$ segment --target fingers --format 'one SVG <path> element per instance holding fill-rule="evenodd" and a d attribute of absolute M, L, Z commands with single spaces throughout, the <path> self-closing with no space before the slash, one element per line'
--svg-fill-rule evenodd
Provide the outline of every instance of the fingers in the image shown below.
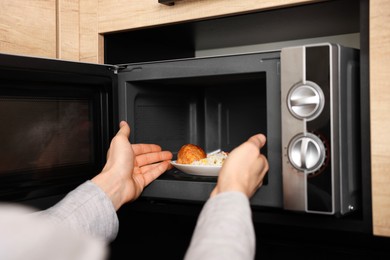
<path fill-rule="evenodd" d="M 210 195 L 212 197 L 222 192 L 231 191 L 238 191 L 242 192 L 250 198 L 263 183 L 263 179 L 268 170 L 268 162 L 265 156 L 259 151 L 266 144 L 266 137 L 262 134 L 255 134 L 246 141 L 231 151 L 228 157 L 224 163 L 220 172 L 219 173 L 218 181 L 216 186 Z"/>
<path fill-rule="evenodd" d="M 171 152 L 167 151 L 163 151 L 159 152 L 147 153 L 145 154 L 137 155 L 135 159 L 136 159 L 136 165 L 140 167 L 146 165 L 156 163 L 156 162 L 167 161 L 171 160 L 173 156 Z"/>
<path fill-rule="evenodd" d="M 154 168 L 160 163 L 164 162 L 168 162 L 168 168 L 164 170 L 168 170 L 174 167 L 170 164 L 170 160 L 166 160 L 164 161 L 159 161 L 157 162 L 134 167 L 134 174 L 144 174 L 149 171 L 149 170 Z"/>
<path fill-rule="evenodd" d="M 145 172 L 143 169 L 143 173 L 142 175 L 144 179 L 145 188 L 149 184 L 156 179 L 169 168 L 170 164 L 169 161 L 163 161 L 163 162 L 153 165 L 146 166 L 147 170 Z"/>
<path fill-rule="evenodd" d="M 141 166 L 158 162 L 169 160 L 171 160 L 173 156 L 171 152 L 167 151 L 162 151 L 161 147 L 159 145 L 153 144 L 132 144 L 132 148 L 134 153 L 136 157 L 136 161 L 138 166 Z M 130 128 L 126 121 L 121 121 L 120 124 L 120 128 L 117 134 L 118 135 L 123 135 L 127 137 L 127 139 L 130 135 Z"/>
<path fill-rule="evenodd" d="M 160 146 L 155 144 L 132 144 L 133 152 L 134 150 L 135 155 L 145 154 L 147 153 L 158 152 L 162 150 Z"/>

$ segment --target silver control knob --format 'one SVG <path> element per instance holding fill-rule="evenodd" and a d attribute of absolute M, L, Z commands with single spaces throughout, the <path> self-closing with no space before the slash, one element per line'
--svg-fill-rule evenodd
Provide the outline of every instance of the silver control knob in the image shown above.
<path fill-rule="evenodd" d="M 296 118 L 300 119 L 304 119 L 311 120 L 318 116 L 322 111 L 325 101 L 323 92 L 321 88 L 315 83 L 310 81 L 306 81 L 306 83 L 300 83 L 291 88 L 287 97 L 287 104 L 290 111 Z"/>
<path fill-rule="evenodd" d="M 303 171 L 307 173 L 311 173 L 317 171 L 321 167 L 325 160 L 326 154 L 324 143 L 322 142 L 320 138 L 315 135 L 310 133 L 308 133 L 299 135 L 292 139 L 288 148 L 288 156 L 291 163 L 297 170 Z"/>

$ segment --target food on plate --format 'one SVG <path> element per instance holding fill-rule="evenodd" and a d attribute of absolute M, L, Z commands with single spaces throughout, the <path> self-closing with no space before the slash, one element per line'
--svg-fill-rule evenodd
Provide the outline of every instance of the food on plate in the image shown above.
<path fill-rule="evenodd" d="M 205 152 L 200 146 L 193 144 L 184 144 L 180 149 L 178 153 L 177 159 L 177 163 L 184 164 L 190 164 L 193 162 L 207 157 L 206 153 Z"/>
<path fill-rule="evenodd" d="M 223 163 L 227 157 L 228 153 L 220 150 L 207 154 L 205 152 L 200 146 L 192 144 L 187 144 L 182 146 L 178 153 L 177 162 L 177 163 L 182 164 L 201 165 L 218 166 L 222 166 Z"/>
<path fill-rule="evenodd" d="M 192 162 L 192 165 L 203 165 L 218 166 L 222 166 L 223 163 L 226 159 L 228 155 L 228 153 L 223 151 L 220 151 L 215 153 L 207 155 L 207 157 L 196 161 Z"/>

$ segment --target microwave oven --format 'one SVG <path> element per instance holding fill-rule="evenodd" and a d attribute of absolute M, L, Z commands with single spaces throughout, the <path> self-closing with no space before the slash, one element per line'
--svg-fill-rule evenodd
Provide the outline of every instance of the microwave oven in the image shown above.
<path fill-rule="evenodd" d="M 262 150 L 269 162 L 269 170 L 263 185 L 251 199 L 251 206 L 312 214 L 343 216 L 359 208 L 360 176 L 359 129 L 360 125 L 359 102 L 359 51 L 336 44 L 324 43 L 288 47 L 274 51 L 113 65 L 93 64 L 2 54 L 0 60 L 0 194 L 1 200 L 18 201 L 67 192 L 75 186 L 97 174 L 104 165 L 106 152 L 120 120 L 126 120 L 132 129 L 130 139 L 131 143 L 155 143 L 172 152 L 175 158 L 181 146 L 188 143 L 198 144 L 207 152 L 219 149 L 228 152 L 256 133 L 264 133 L 267 137 L 267 144 Z M 217 180 L 216 176 L 202 176 L 184 173 L 174 167 L 162 175 L 147 187 L 141 196 L 146 199 L 190 203 L 201 203 L 207 200 Z"/>

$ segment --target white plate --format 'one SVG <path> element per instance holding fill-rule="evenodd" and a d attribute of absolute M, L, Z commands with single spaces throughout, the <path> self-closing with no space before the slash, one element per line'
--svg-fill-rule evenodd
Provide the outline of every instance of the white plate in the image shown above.
<path fill-rule="evenodd" d="M 204 176 L 218 176 L 221 166 L 203 165 L 201 165 L 179 164 L 175 162 L 177 161 L 171 161 L 171 164 L 178 169 L 185 173 L 193 175 Z"/>

